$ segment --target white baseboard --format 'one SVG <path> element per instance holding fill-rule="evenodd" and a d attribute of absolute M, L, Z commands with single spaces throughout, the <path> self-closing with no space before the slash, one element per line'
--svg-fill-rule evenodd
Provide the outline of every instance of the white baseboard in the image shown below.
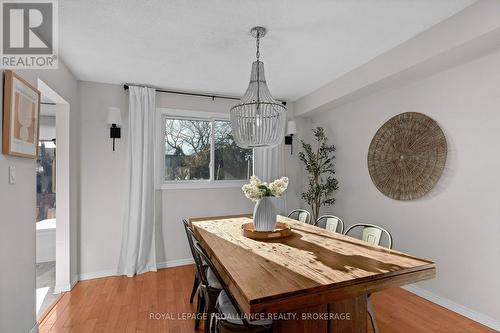
<path fill-rule="evenodd" d="M 79 275 L 75 275 L 69 284 L 65 284 L 59 285 L 54 286 L 54 294 L 58 294 L 64 292 L 70 291 L 76 284 L 79 281 L 78 276 Z"/>
<path fill-rule="evenodd" d="M 73 289 L 76 284 L 78 283 L 79 279 L 79 277 L 77 273 L 73 278 L 71 282 L 71 288 L 69 289 Z"/>
<path fill-rule="evenodd" d="M 112 276 L 116 276 L 117 275 L 117 271 L 115 270 L 102 270 L 104 271 L 91 272 L 87 273 L 83 273 L 79 274 L 79 280 L 87 280 L 106 277 Z"/>
<path fill-rule="evenodd" d="M 419 296 L 432 302 L 439 305 L 479 323 L 489 327 L 495 330 L 500 331 L 500 321 L 478 312 L 467 308 L 450 300 L 437 295 L 424 289 L 418 287 L 414 285 L 408 285 L 401 287 L 404 289 Z"/>
<path fill-rule="evenodd" d="M 58 285 L 54 286 L 54 294 L 58 294 L 64 292 L 70 291 L 72 287 L 71 284 L 64 284 L 62 285 Z"/>
<path fill-rule="evenodd" d="M 106 277 L 114 276 L 118 275 L 116 270 L 104 270 L 102 271 L 93 272 L 87 273 L 82 273 L 78 275 L 79 280 L 87 280 Z M 172 260 L 164 262 L 158 262 L 157 267 L 158 269 L 174 267 L 192 264 L 195 262 L 192 258 L 182 259 Z"/>
<path fill-rule="evenodd" d="M 157 263 L 157 267 L 158 269 L 174 267 L 180 266 L 193 264 L 194 262 L 193 258 L 185 258 L 187 259 L 182 259 L 172 260 L 164 262 L 159 262 Z"/>
<path fill-rule="evenodd" d="M 38 323 L 35 323 L 35 324 L 29 332 L 30 333 L 37 333 L 39 332 L 39 328 Z"/>

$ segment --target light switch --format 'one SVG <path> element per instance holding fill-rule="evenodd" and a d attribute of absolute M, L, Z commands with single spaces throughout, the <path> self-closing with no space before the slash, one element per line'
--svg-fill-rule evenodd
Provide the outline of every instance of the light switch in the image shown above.
<path fill-rule="evenodd" d="M 16 171 L 15 166 L 9 166 L 9 184 L 15 184 L 16 182 Z"/>

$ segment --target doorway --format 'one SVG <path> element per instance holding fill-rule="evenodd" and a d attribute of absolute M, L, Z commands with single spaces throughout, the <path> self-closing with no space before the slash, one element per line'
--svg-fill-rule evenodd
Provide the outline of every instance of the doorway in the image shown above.
<path fill-rule="evenodd" d="M 36 229 L 36 304 L 37 318 L 41 318 L 56 301 L 59 294 L 71 290 L 70 269 L 70 181 L 69 170 L 69 114 L 70 106 L 65 100 L 40 79 L 38 79 L 38 88 L 42 96 L 42 103 L 40 108 L 39 155 L 37 162 L 36 190 L 37 194 Z"/>
<path fill-rule="evenodd" d="M 54 292 L 55 282 L 56 254 L 56 164 L 57 157 L 56 140 L 56 116 L 54 108 L 52 106 L 56 104 L 43 95 L 43 97 L 40 108 L 39 129 L 39 154 L 37 159 L 36 178 L 36 190 L 37 196 L 36 201 L 37 205 L 36 210 L 36 262 L 37 316 L 43 314 L 57 298 Z"/>

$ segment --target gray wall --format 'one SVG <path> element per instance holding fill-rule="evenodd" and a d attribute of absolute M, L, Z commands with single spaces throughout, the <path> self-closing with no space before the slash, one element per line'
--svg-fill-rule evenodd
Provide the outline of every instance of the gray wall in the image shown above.
<path fill-rule="evenodd" d="M 35 174 L 36 160 L 7 156 L 0 153 L 0 206 L 2 230 L 0 234 L 0 266 L 2 270 L 0 277 L 0 332 L 19 333 L 25 333 L 31 330 L 36 321 L 35 306 L 35 214 L 36 201 Z M 58 70 L 29 70 L 16 72 L 36 87 L 39 77 L 71 104 L 71 139 L 70 146 L 72 151 L 71 170 L 71 188 L 72 192 L 71 211 L 71 231 L 72 243 L 71 253 L 72 259 L 71 276 L 76 276 L 76 233 L 78 204 L 77 197 L 77 187 L 79 166 L 78 89 L 78 81 L 60 60 Z M 17 180 L 16 184 L 10 185 L 8 181 L 8 169 L 11 165 L 16 167 Z M 0 83 L 0 91 L 3 91 L 3 79 Z M 1 106 L 3 101 L 0 96 Z"/>
<path fill-rule="evenodd" d="M 500 140 L 500 53 L 496 53 L 394 90 L 386 90 L 314 116 L 312 120 L 313 126 L 324 126 L 337 148 L 336 168 L 340 184 L 336 205 L 332 209 L 349 225 L 358 222 L 371 222 L 387 228 L 394 236 L 396 249 L 436 261 L 438 278 L 418 284 L 421 288 L 492 318 L 500 319 L 500 294 L 498 279 L 500 275 L 500 187 L 500 157 L 498 153 Z M 448 141 L 449 155 L 444 174 L 434 190 L 422 199 L 410 201 L 396 201 L 384 196 L 373 185 L 367 169 L 367 151 L 372 138 L 379 127 L 392 116 L 406 111 L 417 111 L 428 115 L 436 120 L 445 132 Z"/>
<path fill-rule="evenodd" d="M 82 141 L 81 146 L 81 223 L 78 238 L 79 248 L 78 261 L 80 274 L 85 274 L 99 272 L 107 272 L 111 274 L 115 272 L 119 254 L 121 235 L 124 187 L 123 188 L 127 132 L 127 119 L 128 109 L 127 96 L 121 86 L 82 82 L 80 83 L 81 119 Z M 106 122 L 107 118 L 107 109 L 110 105 L 121 108 L 123 125 L 121 133 L 122 138 L 116 140 L 116 151 L 112 152 L 112 142 L 109 137 L 109 126 Z"/>
<path fill-rule="evenodd" d="M 0 154 L 0 209 L 1 215 L 0 250 L 0 265 L 2 269 L 0 276 L 0 332 L 27 333 L 35 324 L 35 199 L 35 160 L 18 158 Z M 11 186 L 8 182 L 8 166 L 16 166 L 17 183 Z M 0 90 L 3 91 L 3 78 L 0 82 Z M 3 99 L 0 95 L 0 105 L 3 105 Z"/>

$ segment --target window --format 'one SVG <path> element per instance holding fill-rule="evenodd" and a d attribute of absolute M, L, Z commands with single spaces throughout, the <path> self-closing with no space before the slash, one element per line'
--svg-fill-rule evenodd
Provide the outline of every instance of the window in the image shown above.
<path fill-rule="evenodd" d="M 253 154 L 252 149 L 244 149 L 237 146 L 233 139 L 230 123 L 229 121 L 224 121 L 216 120 L 213 122 L 214 130 L 214 163 L 214 180 L 244 180 L 249 179 L 252 174 Z"/>
<path fill-rule="evenodd" d="M 165 118 L 165 180 L 206 180 L 210 179 L 211 122 L 202 120 L 188 120 Z"/>
<path fill-rule="evenodd" d="M 166 186 L 176 184 L 182 187 L 188 183 L 195 187 L 202 184 L 215 187 L 222 186 L 239 186 L 253 174 L 253 153 L 251 149 L 244 149 L 237 146 L 233 139 L 230 123 L 225 114 L 218 115 L 208 114 L 204 112 L 191 112 L 160 109 L 163 114 L 164 138 L 164 161 L 162 181 Z"/>

